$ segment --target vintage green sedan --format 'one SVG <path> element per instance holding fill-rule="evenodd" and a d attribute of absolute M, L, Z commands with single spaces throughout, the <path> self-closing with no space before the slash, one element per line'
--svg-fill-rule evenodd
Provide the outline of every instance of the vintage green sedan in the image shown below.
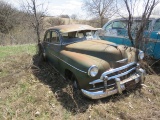
<path fill-rule="evenodd" d="M 144 55 L 143 51 L 138 50 L 134 48 L 116 44 L 108 41 L 100 40 L 96 33 L 98 29 L 88 25 L 74 24 L 72 25 L 62 25 L 53 27 L 46 30 L 43 43 L 42 43 L 44 50 L 43 57 L 49 61 L 65 79 L 72 80 L 75 87 L 79 88 L 84 95 L 92 99 L 98 99 L 102 98 L 118 93 L 122 93 L 122 91 L 130 89 L 134 87 L 143 83 L 145 79 L 145 71 L 141 68 L 139 63 L 143 60 Z"/>

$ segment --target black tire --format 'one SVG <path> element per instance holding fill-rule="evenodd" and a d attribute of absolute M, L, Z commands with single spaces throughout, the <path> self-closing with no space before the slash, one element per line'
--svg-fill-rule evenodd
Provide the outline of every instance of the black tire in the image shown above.
<path fill-rule="evenodd" d="M 45 51 L 42 53 L 42 58 L 43 62 L 47 62 L 46 54 Z"/>
<path fill-rule="evenodd" d="M 72 79 L 71 79 L 73 82 L 73 86 L 74 88 L 79 90 L 80 88 L 79 84 L 77 80 L 77 79 L 73 73 L 72 75 Z"/>
<path fill-rule="evenodd" d="M 66 81 L 67 80 L 68 80 L 72 81 L 73 87 L 73 88 L 78 89 L 80 89 L 79 84 L 76 77 L 71 71 L 67 70 L 65 74 Z"/>

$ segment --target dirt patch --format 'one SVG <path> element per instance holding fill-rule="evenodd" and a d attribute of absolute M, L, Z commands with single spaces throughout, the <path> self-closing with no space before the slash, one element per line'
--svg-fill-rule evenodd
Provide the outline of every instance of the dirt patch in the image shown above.
<path fill-rule="evenodd" d="M 160 77 L 155 75 L 147 75 L 146 81 L 141 89 L 137 88 L 129 92 L 125 92 L 121 95 L 116 95 L 108 97 L 103 99 L 97 100 L 91 100 L 82 96 L 81 92 L 73 89 L 71 82 L 63 79 L 53 68 L 51 64 L 43 62 L 39 67 L 38 63 L 38 57 L 27 54 L 22 54 L 11 56 L 4 60 L 0 62 L 0 70 L 4 72 L 5 70 L 5 74 L 0 78 L 0 115 L 0 119 L 49 119 L 94 119 L 98 120 L 100 119 L 104 120 L 109 119 L 130 119 L 134 120 L 141 119 L 160 119 Z"/>

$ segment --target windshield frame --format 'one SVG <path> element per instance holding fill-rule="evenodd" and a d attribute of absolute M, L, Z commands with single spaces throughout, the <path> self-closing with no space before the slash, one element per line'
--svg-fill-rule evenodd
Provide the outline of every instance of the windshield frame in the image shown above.
<path fill-rule="evenodd" d="M 83 41 L 88 40 L 93 40 L 100 39 L 98 35 L 97 34 L 97 30 L 81 30 L 79 31 L 75 31 L 63 33 L 60 33 L 62 41 L 62 45 L 65 45 L 74 43 Z M 71 33 L 75 34 L 75 37 L 73 38 L 64 38 L 64 35 L 62 34 L 68 34 Z M 91 32 L 90 36 L 91 35 L 90 39 L 89 36 L 86 36 L 87 31 L 88 32 Z M 83 37 L 79 37 L 78 34 L 81 33 L 82 34 L 83 32 Z M 69 37 L 68 35 L 67 37 Z"/>

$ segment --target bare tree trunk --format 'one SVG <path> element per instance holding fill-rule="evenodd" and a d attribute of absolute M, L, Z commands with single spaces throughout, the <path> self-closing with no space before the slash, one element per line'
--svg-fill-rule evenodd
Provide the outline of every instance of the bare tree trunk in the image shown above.
<path fill-rule="evenodd" d="M 129 7 L 128 1 L 126 0 L 124 0 L 129 16 L 128 19 L 128 35 L 130 40 L 133 47 L 135 47 L 133 40 L 131 28 L 133 23 L 133 17 L 131 11 Z"/>
<path fill-rule="evenodd" d="M 89 15 L 96 17 L 98 17 L 99 22 L 98 20 L 98 22 L 100 27 L 103 27 L 103 19 L 105 18 L 109 18 L 113 16 L 116 12 L 114 2 L 116 0 L 85 0 L 83 6 L 84 10 L 86 10 Z"/>
<path fill-rule="evenodd" d="M 103 17 L 101 15 L 100 20 L 100 24 L 101 26 L 99 27 L 103 27 Z"/>
<path fill-rule="evenodd" d="M 40 40 L 40 33 L 39 26 L 40 28 L 39 20 L 37 16 L 37 12 L 35 0 L 32 0 L 33 7 L 33 11 L 35 20 L 35 25 L 36 23 L 35 27 L 37 38 L 38 51 L 38 55 L 40 55 L 42 52 L 42 46 Z"/>
<path fill-rule="evenodd" d="M 144 42 L 143 41 L 145 27 L 153 10 L 154 8 L 159 2 L 158 0 L 146 0 L 145 3 L 144 9 L 145 7 L 143 14 L 142 13 L 141 23 L 138 30 L 137 31 L 135 37 L 135 39 L 133 39 L 133 34 L 132 36 L 133 30 L 132 31 L 133 18 L 133 14 L 132 12 L 134 8 L 135 7 L 131 5 L 132 3 L 133 5 L 132 1 L 129 6 L 129 4 L 128 2 L 129 2 L 128 0 L 124 0 L 124 2 L 125 4 L 129 15 L 128 20 L 128 35 L 130 40 L 133 47 L 140 48 L 141 45 L 142 47 Z"/>
<path fill-rule="evenodd" d="M 43 4 L 41 4 L 37 6 L 36 4 L 36 0 L 29 0 L 31 2 L 27 2 L 29 1 L 27 0 L 26 0 L 27 4 L 27 7 L 25 4 L 23 5 L 28 14 L 30 18 L 29 22 L 30 22 L 36 33 L 36 39 L 38 50 L 38 55 L 41 55 L 43 51 L 43 47 L 41 43 L 40 33 L 42 22 L 42 17 L 40 16 L 44 15 L 44 11 L 39 12 L 37 11 L 38 7 L 42 6 L 42 10 L 43 8 Z"/>

